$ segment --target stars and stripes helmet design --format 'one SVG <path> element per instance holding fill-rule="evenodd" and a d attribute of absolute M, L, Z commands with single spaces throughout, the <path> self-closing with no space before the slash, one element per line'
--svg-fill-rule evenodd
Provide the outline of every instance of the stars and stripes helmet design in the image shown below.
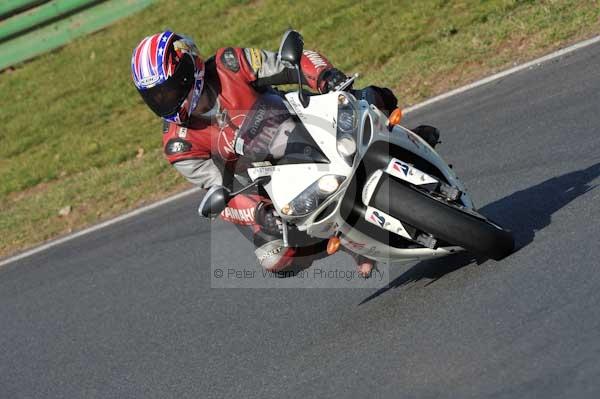
<path fill-rule="evenodd" d="M 202 91 L 204 80 L 204 63 L 194 42 L 189 38 L 170 31 L 165 31 L 144 38 L 133 51 L 131 63 L 133 81 L 142 98 L 152 111 L 167 121 L 182 124 L 188 121 L 189 116 L 198 104 Z"/>

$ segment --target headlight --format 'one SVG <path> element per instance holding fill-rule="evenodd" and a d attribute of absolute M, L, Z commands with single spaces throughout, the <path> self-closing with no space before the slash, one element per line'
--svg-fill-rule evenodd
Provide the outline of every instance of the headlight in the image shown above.
<path fill-rule="evenodd" d="M 340 155 L 345 158 L 352 158 L 356 151 L 356 143 L 353 137 L 349 135 L 345 135 L 337 139 L 337 150 Z"/>
<path fill-rule="evenodd" d="M 337 151 L 351 167 L 357 147 L 355 138 L 357 129 L 357 113 L 354 106 L 354 100 L 349 93 L 341 93 L 338 97 L 337 131 Z"/>
<path fill-rule="evenodd" d="M 327 195 L 331 194 L 336 191 L 339 186 L 340 182 L 338 176 L 330 175 L 326 175 L 319 179 L 317 183 L 318 183 L 318 187 L 321 193 Z"/>
<path fill-rule="evenodd" d="M 284 214 L 291 216 L 304 216 L 314 211 L 325 200 L 339 188 L 340 184 L 344 181 L 345 177 L 336 175 L 326 175 L 323 176 L 295 198 L 290 203 L 283 206 L 281 210 Z"/>

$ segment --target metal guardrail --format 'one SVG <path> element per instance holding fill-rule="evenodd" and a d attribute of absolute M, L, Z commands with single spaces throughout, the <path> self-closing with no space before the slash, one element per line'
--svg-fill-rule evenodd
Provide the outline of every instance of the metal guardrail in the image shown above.
<path fill-rule="evenodd" d="M 51 1 L 34 8 L 13 16 L 1 22 L 0 23 L 0 42 L 5 41 L 10 38 L 56 19 L 60 17 L 97 2 L 97 0 L 62 0 L 60 1 Z"/>
<path fill-rule="evenodd" d="M 19 12 L 22 10 L 30 8 L 38 4 L 46 2 L 48 0 L 2 0 L 0 3 L 0 20 L 6 17 Z"/>
<path fill-rule="evenodd" d="M 154 0 L 109 0 L 105 1 L 91 0 L 57 0 L 47 1 L 41 4 L 39 0 L 5 0 L 0 3 L 0 15 L 13 15 L 0 22 L 0 70 L 32 58 L 43 53 L 64 45 L 76 38 L 98 30 L 118 20 L 137 12 L 151 4 Z M 14 10 L 22 10 L 18 13 L 14 14 Z"/>

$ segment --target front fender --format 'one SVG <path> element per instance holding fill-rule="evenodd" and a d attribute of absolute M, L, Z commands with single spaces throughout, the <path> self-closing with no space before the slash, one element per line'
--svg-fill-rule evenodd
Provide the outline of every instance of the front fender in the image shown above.
<path fill-rule="evenodd" d="M 389 143 L 394 146 L 390 152 L 395 148 L 399 148 L 424 160 L 436 168 L 441 174 L 447 182 L 447 183 L 463 192 L 461 199 L 464 205 L 468 208 L 473 208 L 473 202 L 468 194 L 464 185 L 458 178 L 454 172 L 443 159 L 429 144 L 416 134 L 401 125 L 397 125 L 390 131 L 387 125 L 387 117 L 373 105 L 365 105 L 366 103 L 361 106 L 366 112 L 363 113 L 362 119 L 363 127 L 360 140 L 361 144 L 359 154 L 362 159 L 371 146 L 376 145 L 381 148 L 383 143 Z M 370 140 L 365 140 L 365 134 L 369 133 L 369 127 L 372 131 Z M 402 160 L 402 154 L 390 154 L 390 155 Z M 365 124 L 370 123 L 370 127 Z"/>

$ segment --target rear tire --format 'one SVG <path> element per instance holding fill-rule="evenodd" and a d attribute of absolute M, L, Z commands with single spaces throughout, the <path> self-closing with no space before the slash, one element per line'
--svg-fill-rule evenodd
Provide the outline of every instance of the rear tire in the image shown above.
<path fill-rule="evenodd" d="M 480 254 L 495 260 L 499 260 L 514 252 L 514 240 L 512 233 L 481 216 L 469 213 L 458 206 L 439 200 L 424 192 L 407 185 L 388 175 L 384 174 L 371 201 L 371 206 L 389 214 L 394 217 L 432 235 L 439 240 L 462 247 L 476 254 Z"/>

